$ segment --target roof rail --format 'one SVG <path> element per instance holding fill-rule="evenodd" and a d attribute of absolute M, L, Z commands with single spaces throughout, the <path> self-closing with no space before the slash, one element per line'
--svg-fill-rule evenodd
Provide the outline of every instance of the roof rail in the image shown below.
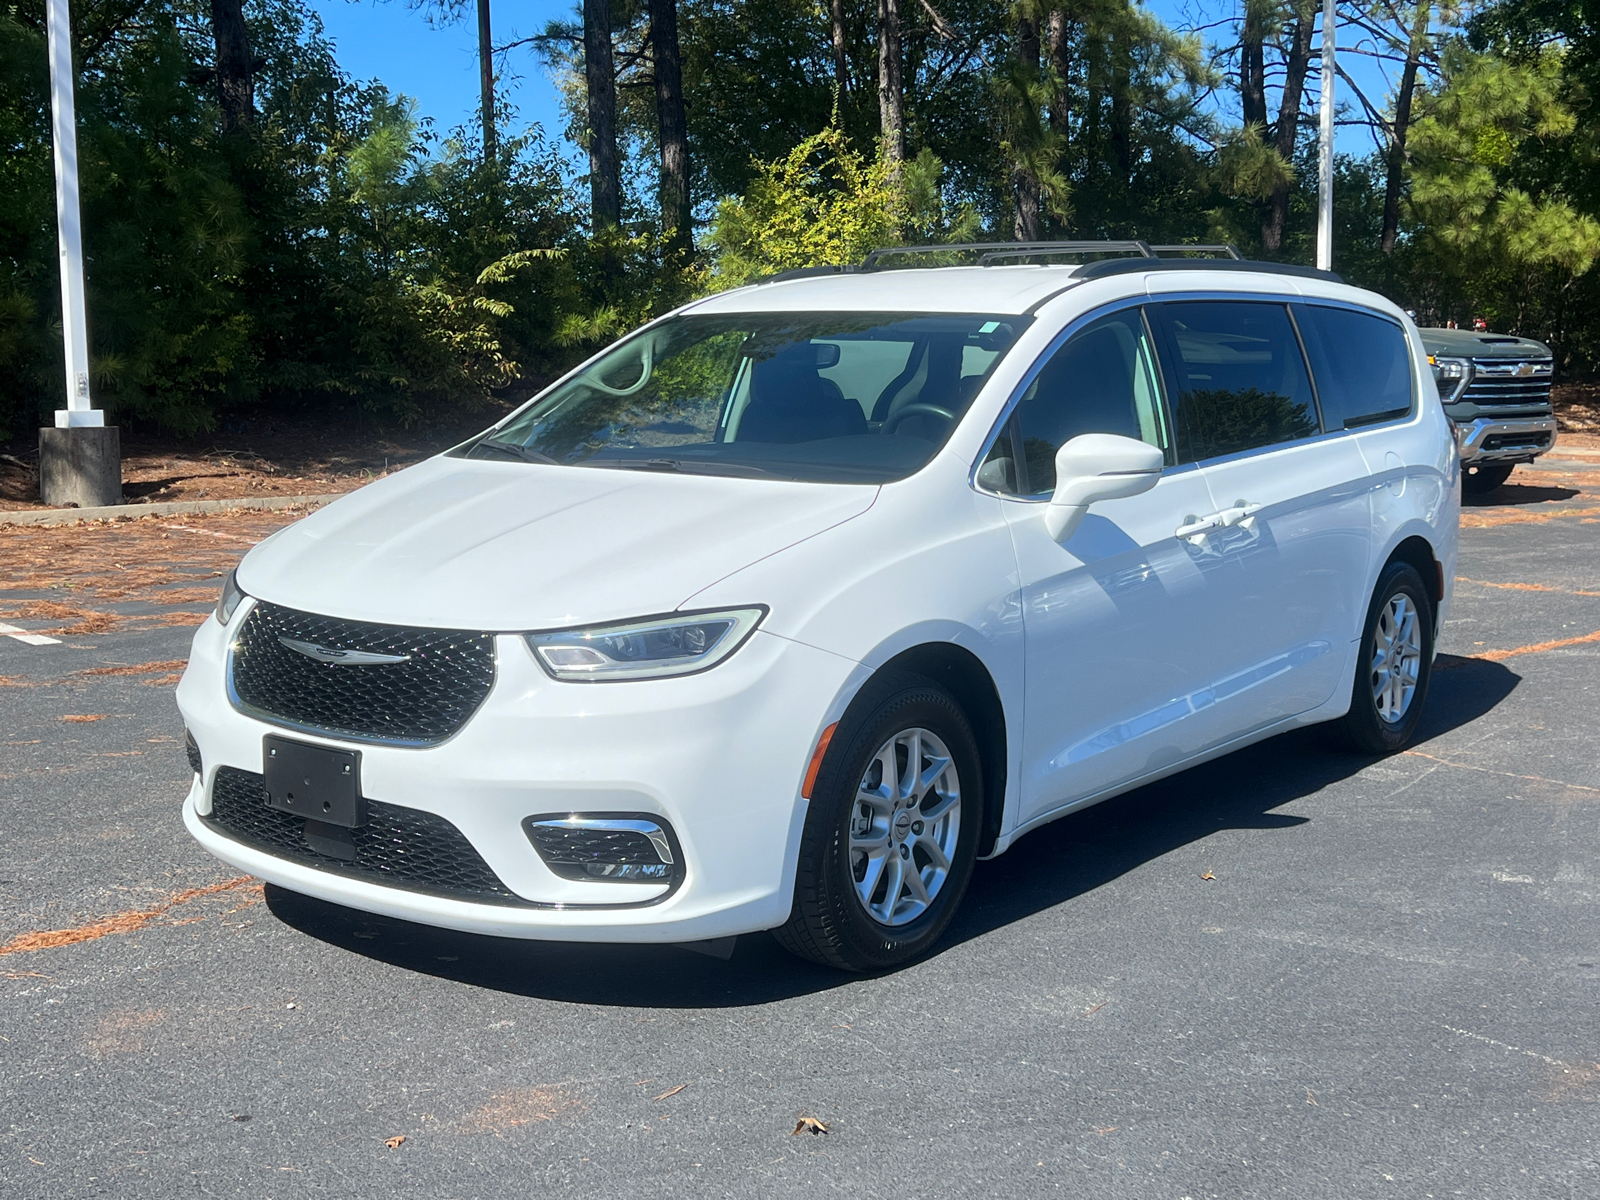
<path fill-rule="evenodd" d="M 1307 278 L 1314 278 L 1336 283 L 1344 283 L 1343 278 L 1335 273 L 1297 264 L 1242 259 L 1203 259 L 1160 258 L 1155 261 L 1143 260 L 1105 260 L 1085 265 L 1077 270 L 1075 278 L 1085 280 L 1138 271 L 1184 270 L 1197 271 L 1246 271 L 1289 275 Z"/>
<path fill-rule="evenodd" d="M 1149 248 L 1157 255 L 1185 253 L 1206 253 L 1225 256 L 1233 260 L 1243 261 L 1243 256 L 1233 244 L 1164 244 L 1162 245 L 1153 245 Z"/>
<path fill-rule="evenodd" d="M 1154 251 L 1142 240 L 1116 241 L 994 242 L 886 247 L 874 249 L 866 255 L 859 269 L 865 271 L 877 269 L 880 260 L 887 257 L 913 254 L 970 252 L 980 254 L 979 265 L 987 265 L 993 259 L 1061 253 L 1133 253 L 1145 258 L 1155 257 Z"/>

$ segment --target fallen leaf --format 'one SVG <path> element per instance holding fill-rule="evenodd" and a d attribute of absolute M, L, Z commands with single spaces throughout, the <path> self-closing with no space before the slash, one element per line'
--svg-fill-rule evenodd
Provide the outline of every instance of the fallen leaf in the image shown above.
<path fill-rule="evenodd" d="M 1087 1018 L 1105 1007 L 1110 1002 L 1106 1001 L 1094 1006 L 1090 1008 L 1080 1015 L 1083 1018 Z"/>
<path fill-rule="evenodd" d="M 660 1101 L 675 1095 L 685 1089 L 688 1084 L 684 1083 L 676 1086 L 658 1096 L 654 1097 L 654 1101 Z"/>
<path fill-rule="evenodd" d="M 790 1136 L 794 1136 L 808 1133 L 814 1135 L 821 1134 L 826 1135 L 829 1131 L 825 1124 L 815 1117 L 806 1116 L 800 1118 Z"/>
<path fill-rule="evenodd" d="M 1213 881 L 1216 877 L 1209 869 L 1207 872 L 1203 873 L 1199 876 L 1200 879 L 1206 881 Z"/>
<path fill-rule="evenodd" d="M 1311 1089 L 1306 1088 L 1306 1102 L 1311 1105 L 1320 1107 Z"/>
<path fill-rule="evenodd" d="M 385 1146 L 390 1149 L 397 1148 L 406 1141 L 406 1135 L 396 1135 L 385 1140 Z"/>
<path fill-rule="evenodd" d="M 1120 1127 L 1113 1126 L 1109 1127 L 1097 1127 L 1093 1130 L 1098 1134 L 1103 1136 L 1111 1132 L 1117 1131 Z"/>
<path fill-rule="evenodd" d="M 62 721 L 70 723 L 88 723 L 106 719 L 107 714 L 66 714 L 60 718 Z"/>

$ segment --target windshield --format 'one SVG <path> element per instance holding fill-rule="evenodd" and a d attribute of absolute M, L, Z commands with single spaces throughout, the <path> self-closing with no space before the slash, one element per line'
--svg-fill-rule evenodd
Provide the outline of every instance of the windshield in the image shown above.
<path fill-rule="evenodd" d="M 679 316 L 619 343 L 587 368 L 463 450 L 466 456 L 512 458 L 555 464 L 768 477 L 817 482 L 886 482 L 915 472 L 938 451 L 988 376 L 1031 319 L 1017 316 L 805 313 Z"/>

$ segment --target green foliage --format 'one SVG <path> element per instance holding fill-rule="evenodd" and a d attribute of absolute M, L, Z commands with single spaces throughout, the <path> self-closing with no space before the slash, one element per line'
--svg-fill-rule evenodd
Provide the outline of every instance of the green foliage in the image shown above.
<path fill-rule="evenodd" d="M 1458 43 L 1445 50 L 1441 87 L 1420 97 L 1421 118 L 1413 125 L 1410 210 L 1421 252 L 1446 286 L 1452 286 L 1481 315 L 1492 317 L 1500 327 L 1542 324 L 1546 337 L 1555 334 L 1562 298 L 1600 255 L 1600 223 L 1575 209 L 1559 188 L 1544 187 L 1522 167 L 1530 149 L 1557 153 L 1573 140 L 1578 124 L 1563 96 L 1563 54 L 1555 48 L 1517 62 L 1473 52 Z"/>
<path fill-rule="evenodd" d="M 847 135 L 832 125 L 805 139 L 781 159 L 757 166 L 746 196 L 720 203 L 709 240 L 716 256 L 716 284 L 734 287 L 777 271 L 810 266 L 855 264 L 874 247 L 898 244 L 905 199 L 882 161 L 868 161 L 851 147 Z"/>

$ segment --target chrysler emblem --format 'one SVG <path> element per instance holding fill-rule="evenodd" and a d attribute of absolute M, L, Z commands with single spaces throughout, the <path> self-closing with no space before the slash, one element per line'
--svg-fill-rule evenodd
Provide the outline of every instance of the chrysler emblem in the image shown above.
<path fill-rule="evenodd" d="M 314 643 L 279 636 L 280 644 L 317 661 L 332 665 L 377 665 L 402 663 L 410 660 L 410 656 L 331 648 Z"/>

